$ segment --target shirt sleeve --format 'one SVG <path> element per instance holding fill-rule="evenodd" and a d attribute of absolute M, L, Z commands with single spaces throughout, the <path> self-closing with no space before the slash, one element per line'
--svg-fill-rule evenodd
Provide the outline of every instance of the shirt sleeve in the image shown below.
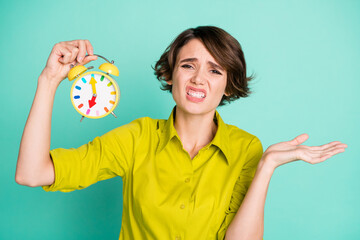
<path fill-rule="evenodd" d="M 96 137 L 91 141 L 77 148 L 72 148 L 68 149 L 60 148 L 54 149 L 49 152 L 54 165 L 55 177 L 55 182 L 51 185 L 41 187 L 47 192 L 54 191 L 68 192 L 85 188 L 99 181 L 108 179 L 116 176 L 120 176 L 126 178 L 132 163 L 133 155 L 144 127 L 144 119 L 137 119 L 130 123 L 114 129 L 101 136 Z"/>
<path fill-rule="evenodd" d="M 247 154 L 246 161 L 235 184 L 233 191 L 228 209 L 226 211 L 226 215 L 217 233 L 217 239 L 224 240 L 226 232 L 229 226 L 236 214 L 244 198 L 253 179 L 259 162 L 261 158 L 263 153 L 263 149 L 262 145 L 260 141 L 256 136 L 252 140 L 249 145 L 249 149 Z"/>

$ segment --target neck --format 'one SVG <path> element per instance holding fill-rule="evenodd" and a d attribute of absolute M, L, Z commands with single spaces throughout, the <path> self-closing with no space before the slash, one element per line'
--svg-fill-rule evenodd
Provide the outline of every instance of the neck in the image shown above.
<path fill-rule="evenodd" d="M 217 131 L 217 127 L 213 120 L 215 112 L 215 110 L 204 114 L 189 114 L 176 107 L 176 113 L 174 121 L 174 126 L 180 138 L 184 148 L 189 154 L 192 159 L 195 156 L 201 148 L 207 145 L 214 137 Z"/>

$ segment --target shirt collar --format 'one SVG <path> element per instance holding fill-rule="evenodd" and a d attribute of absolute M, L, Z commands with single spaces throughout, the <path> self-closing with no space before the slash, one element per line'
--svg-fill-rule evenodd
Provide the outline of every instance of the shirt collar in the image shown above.
<path fill-rule="evenodd" d="M 232 161 L 231 151 L 230 150 L 229 137 L 228 128 L 226 124 L 225 124 L 217 111 L 215 111 L 214 121 L 216 122 L 218 127 L 215 136 L 212 141 L 211 143 L 216 146 L 222 151 L 225 156 L 227 163 L 231 165 Z"/>
<path fill-rule="evenodd" d="M 218 147 L 223 153 L 228 164 L 232 164 L 232 159 L 231 152 L 229 148 L 229 139 L 228 128 L 226 124 L 225 124 L 217 111 L 215 113 L 214 120 L 218 127 L 217 131 L 213 139 L 209 145 L 214 145 Z M 171 139 L 175 136 L 180 140 L 178 135 L 174 126 L 174 116 L 176 108 L 176 105 L 172 111 L 168 119 L 160 130 L 160 139 L 159 143 L 158 152 L 162 151 L 166 146 Z"/>

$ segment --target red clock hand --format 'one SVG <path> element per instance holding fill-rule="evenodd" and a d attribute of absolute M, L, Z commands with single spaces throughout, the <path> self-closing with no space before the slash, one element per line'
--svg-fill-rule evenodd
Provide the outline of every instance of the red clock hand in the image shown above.
<path fill-rule="evenodd" d="M 92 96 L 92 99 L 87 101 L 89 102 L 89 108 L 93 107 L 96 103 L 95 101 L 96 97 L 97 96 Z"/>

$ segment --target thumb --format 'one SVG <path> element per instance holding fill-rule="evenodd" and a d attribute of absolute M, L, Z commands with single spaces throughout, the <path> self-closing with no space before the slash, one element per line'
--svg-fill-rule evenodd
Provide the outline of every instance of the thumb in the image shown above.
<path fill-rule="evenodd" d="M 84 65 L 90 62 L 91 61 L 97 60 L 97 56 L 95 55 L 91 55 L 89 56 L 90 55 L 86 56 L 85 57 L 81 63 L 80 64 Z"/>
<path fill-rule="evenodd" d="M 288 142 L 291 143 L 289 144 L 296 146 L 294 145 L 299 145 L 306 141 L 309 137 L 308 134 L 304 133 L 304 134 L 299 135 L 292 140 Z"/>

